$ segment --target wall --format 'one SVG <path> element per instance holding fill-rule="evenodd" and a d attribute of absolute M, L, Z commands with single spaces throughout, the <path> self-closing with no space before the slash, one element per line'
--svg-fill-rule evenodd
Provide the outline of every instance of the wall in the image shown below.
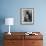
<path fill-rule="evenodd" d="M 4 18 L 9 17 L 13 17 L 15 19 L 15 23 L 14 26 L 11 27 L 11 31 L 40 31 L 42 32 L 43 30 L 46 31 L 46 30 L 45 26 L 46 28 L 45 24 L 46 26 L 46 20 L 45 22 L 46 18 L 46 8 L 45 10 L 46 6 L 45 8 L 46 2 L 45 0 L 26 0 L 28 1 L 24 0 L 18 0 L 20 1 L 16 0 L 1 0 L 1 13 L 0 18 L 3 17 L 1 18 L 6 17 Z M 24 25 L 20 24 L 20 8 L 34 8 L 34 24 L 32 25 Z M 1 27 L 3 28 L 1 28 L 2 32 L 3 32 L 7 31 L 8 27 L 7 26 L 3 24 Z M 7 28 L 6 29 L 6 27 L 7 27 Z M 13 30 L 13 28 L 14 28 L 14 29 Z M 20 30 L 18 30 L 18 29 L 19 29 Z M 44 29 L 45 29 L 45 30 L 44 30 Z"/>
<path fill-rule="evenodd" d="M 1 3 L 0 8 L 0 18 L 2 19 L 8 17 L 13 17 L 15 19 L 15 23 L 14 26 L 11 26 L 11 32 L 28 32 L 26 31 L 32 32 L 30 31 L 34 32 L 38 31 L 42 32 L 44 36 L 46 35 L 46 0 L 0 0 L 0 5 Z M 20 8 L 34 8 L 34 24 L 32 25 L 24 25 L 20 24 Z M 1 22 L 0 27 L 0 32 L 6 32 L 7 31 L 8 33 L 8 25 L 7 27 L 4 23 L 2 24 Z M 45 46 L 46 42 L 44 40 L 45 45 L 44 43 Z M 44 38 L 46 41 L 45 37 L 46 38 L 45 36 Z"/>

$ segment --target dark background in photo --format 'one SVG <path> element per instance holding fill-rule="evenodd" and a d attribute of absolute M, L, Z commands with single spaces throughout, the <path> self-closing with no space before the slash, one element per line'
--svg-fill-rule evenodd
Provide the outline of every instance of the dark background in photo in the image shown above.
<path fill-rule="evenodd" d="M 32 12 L 28 11 L 25 12 L 24 21 L 27 22 L 32 22 Z"/>

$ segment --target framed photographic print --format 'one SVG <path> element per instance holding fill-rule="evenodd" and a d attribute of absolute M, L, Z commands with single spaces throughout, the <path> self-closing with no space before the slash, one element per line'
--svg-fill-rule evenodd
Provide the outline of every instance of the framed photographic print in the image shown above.
<path fill-rule="evenodd" d="M 21 17 L 20 22 L 21 20 L 21 24 L 33 24 L 34 22 L 34 8 L 21 8 L 20 11 Z"/>

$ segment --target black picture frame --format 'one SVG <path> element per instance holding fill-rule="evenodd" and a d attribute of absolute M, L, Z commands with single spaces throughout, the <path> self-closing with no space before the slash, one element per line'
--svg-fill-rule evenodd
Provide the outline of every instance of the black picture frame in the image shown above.
<path fill-rule="evenodd" d="M 34 24 L 34 8 L 21 8 L 20 11 L 21 17 L 20 22 L 21 20 L 21 24 Z"/>

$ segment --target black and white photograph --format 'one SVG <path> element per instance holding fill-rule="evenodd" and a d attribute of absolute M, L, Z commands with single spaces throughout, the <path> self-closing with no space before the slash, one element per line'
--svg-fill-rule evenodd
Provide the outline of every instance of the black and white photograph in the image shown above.
<path fill-rule="evenodd" d="M 34 8 L 21 8 L 20 13 L 21 11 L 21 23 L 24 24 L 33 24 L 34 22 L 33 23 L 34 19 L 34 15 L 33 11 L 34 13 Z"/>

